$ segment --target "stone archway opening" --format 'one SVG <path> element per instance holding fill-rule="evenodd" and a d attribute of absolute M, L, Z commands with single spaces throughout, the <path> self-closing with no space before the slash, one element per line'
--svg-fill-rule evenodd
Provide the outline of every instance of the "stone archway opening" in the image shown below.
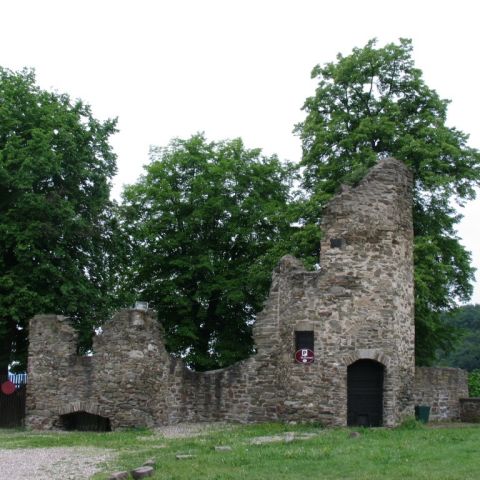
<path fill-rule="evenodd" d="M 355 362 L 348 366 L 347 373 L 347 426 L 354 426 L 377 427 L 383 425 L 383 394 L 384 372 L 384 365 L 376 361 L 368 359 L 363 359 Z"/>
<path fill-rule="evenodd" d="M 60 416 L 60 421 L 63 428 L 68 431 L 88 431 L 107 432 L 111 431 L 110 419 L 99 415 L 89 413 L 85 411 L 78 411 L 76 412 L 68 413 Z"/>

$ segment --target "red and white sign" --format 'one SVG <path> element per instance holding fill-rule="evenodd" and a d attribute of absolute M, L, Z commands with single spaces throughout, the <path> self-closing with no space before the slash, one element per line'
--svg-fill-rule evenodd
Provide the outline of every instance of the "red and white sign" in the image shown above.
<path fill-rule="evenodd" d="M 14 393 L 16 389 L 16 387 L 14 383 L 8 380 L 1 384 L 1 389 L 2 393 L 6 395 L 10 395 Z"/>
<path fill-rule="evenodd" d="M 312 350 L 308 349 L 301 349 L 296 351 L 295 358 L 296 362 L 299 363 L 306 364 L 310 364 L 314 362 L 314 353 Z"/>

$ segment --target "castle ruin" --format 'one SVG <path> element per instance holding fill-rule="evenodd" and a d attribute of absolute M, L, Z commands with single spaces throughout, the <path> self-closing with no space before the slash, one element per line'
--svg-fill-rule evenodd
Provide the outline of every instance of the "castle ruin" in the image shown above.
<path fill-rule="evenodd" d="M 323 216 L 320 271 L 306 271 L 297 259 L 285 256 L 274 271 L 269 296 L 254 325 L 255 355 L 224 369 L 195 373 L 165 351 L 162 330 L 153 311 L 122 310 L 104 325 L 102 334 L 94 337 L 93 357 L 76 356 L 76 332 L 68 322 L 55 315 L 38 315 L 30 321 L 29 376 L 26 425 L 37 429 L 74 428 L 82 414 L 102 428 L 149 427 L 180 422 L 215 421 L 249 422 L 270 421 L 315 421 L 328 426 L 362 425 L 369 426 L 394 426 L 413 413 L 414 404 L 426 403 L 432 407 L 432 419 L 456 419 L 459 414 L 458 398 L 468 396 L 466 373 L 457 369 L 415 368 L 414 351 L 413 233 L 412 220 L 412 175 L 403 163 L 392 158 L 379 161 L 356 187 L 346 187 L 328 203 Z"/>

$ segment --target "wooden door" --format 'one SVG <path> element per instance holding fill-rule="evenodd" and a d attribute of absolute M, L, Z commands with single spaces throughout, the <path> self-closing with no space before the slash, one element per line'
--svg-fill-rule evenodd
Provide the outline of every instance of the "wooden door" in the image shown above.
<path fill-rule="evenodd" d="M 383 391 L 384 369 L 383 365 L 373 360 L 359 360 L 348 367 L 347 376 L 347 424 L 350 426 L 381 426 L 383 423 Z"/>

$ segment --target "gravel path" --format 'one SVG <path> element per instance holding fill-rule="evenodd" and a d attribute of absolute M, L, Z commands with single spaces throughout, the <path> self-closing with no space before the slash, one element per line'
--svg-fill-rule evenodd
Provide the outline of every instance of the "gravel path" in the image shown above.
<path fill-rule="evenodd" d="M 0 480 L 87 480 L 94 474 L 103 469 L 103 464 L 115 458 L 116 452 L 105 449 L 78 447 L 62 447 L 56 448 L 4 449 L 0 449 Z M 188 424 L 188 423 L 162 427 L 155 429 L 153 438 L 163 439 L 192 437 L 220 429 L 228 428 L 225 422 L 214 423 Z M 152 442 L 152 436 L 138 436 L 136 440 Z"/>
<path fill-rule="evenodd" d="M 62 448 L 45 448 L 0 450 L 0 480 L 87 480 L 95 473 L 101 470 L 101 464 L 113 458 L 115 454 L 108 450 L 100 449 L 72 447 L 64 447 Z"/>

